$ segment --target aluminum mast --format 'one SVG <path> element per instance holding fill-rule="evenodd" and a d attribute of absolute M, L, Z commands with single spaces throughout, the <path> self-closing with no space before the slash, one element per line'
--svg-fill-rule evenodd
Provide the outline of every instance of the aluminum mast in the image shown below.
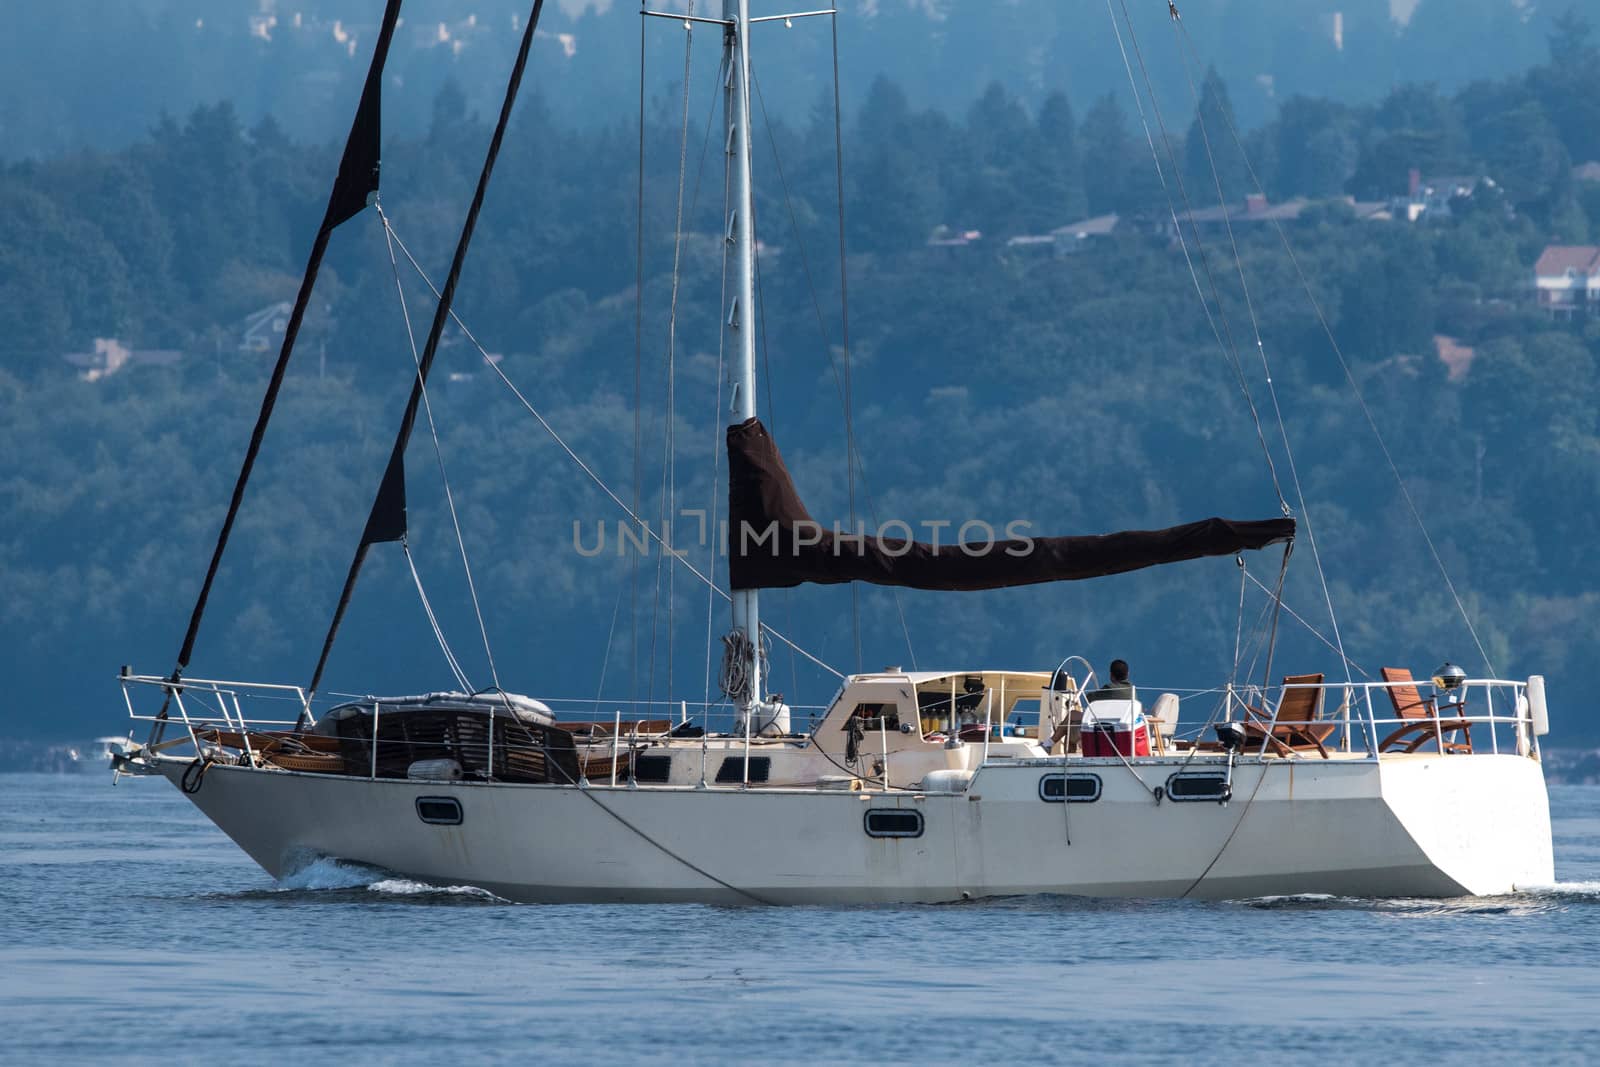
<path fill-rule="evenodd" d="M 726 240 L 733 245 L 736 262 L 736 290 L 725 322 L 736 357 L 730 362 L 729 381 L 731 388 L 730 425 L 739 425 L 756 414 L 755 345 L 755 248 L 751 167 L 749 50 L 749 0 L 723 0 L 724 40 L 727 73 L 725 111 L 728 127 L 725 144 L 732 163 L 733 199 Z M 763 689 L 759 600 L 757 589 L 731 591 L 732 627 L 747 637 L 744 668 L 748 682 L 741 713 L 762 700 Z M 742 537 L 742 531 L 729 529 L 729 538 Z"/>

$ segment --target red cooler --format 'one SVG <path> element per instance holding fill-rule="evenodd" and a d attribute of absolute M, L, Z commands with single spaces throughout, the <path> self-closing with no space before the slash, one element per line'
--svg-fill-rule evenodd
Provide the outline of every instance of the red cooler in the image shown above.
<path fill-rule="evenodd" d="M 1085 712 L 1082 724 L 1082 754 L 1086 757 L 1149 756 L 1151 752 L 1148 725 L 1136 701 L 1096 701 Z"/>

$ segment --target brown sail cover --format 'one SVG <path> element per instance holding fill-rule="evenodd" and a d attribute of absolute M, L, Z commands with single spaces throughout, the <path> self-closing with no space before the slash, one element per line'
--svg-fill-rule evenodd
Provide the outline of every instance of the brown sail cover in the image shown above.
<path fill-rule="evenodd" d="M 1130 531 L 1091 536 L 997 539 L 991 544 L 931 544 L 886 537 L 837 535 L 835 530 L 819 526 L 804 507 L 772 437 L 757 418 L 728 428 L 729 476 L 729 548 L 731 584 L 734 589 L 790 587 L 805 583 L 835 584 L 852 581 L 931 590 L 977 590 L 1096 577 L 1209 556 L 1223 556 L 1292 540 L 1296 527 L 1292 517 L 1238 522 L 1214 517 L 1162 530 Z"/>

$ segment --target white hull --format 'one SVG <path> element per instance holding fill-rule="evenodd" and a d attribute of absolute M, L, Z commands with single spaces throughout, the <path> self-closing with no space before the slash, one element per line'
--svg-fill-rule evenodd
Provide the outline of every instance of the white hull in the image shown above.
<path fill-rule="evenodd" d="M 1093 804 L 1041 801 L 1040 776 L 1059 771 L 1061 760 L 1010 761 L 981 768 L 964 794 L 814 790 L 520 785 L 371 779 L 216 765 L 209 769 L 193 802 L 267 871 L 281 877 L 322 856 L 369 864 L 422 880 L 481 886 L 510 899 L 530 902 L 679 901 L 829 904 L 951 901 L 988 896 L 1045 893 L 1094 896 L 1230 898 L 1302 893 L 1384 896 L 1492 895 L 1554 881 L 1547 795 L 1539 762 L 1514 755 L 1418 755 L 1367 759 L 1241 761 L 1234 771 L 1232 802 L 1156 800 L 1120 761 L 1072 759 L 1070 772 L 1099 774 L 1102 794 Z M 873 838 L 864 832 L 864 813 L 875 808 L 916 809 L 924 818 L 920 838 Z M 459 826 L 426 825 L 417 815 L 417 797 L 456 797 L 464 816 Z M 1153 786 L 1162 784 L 1183 760 L 1138 760 L 1139 774 Z M 190 761 L 160 758 L 153 762 L 175 783 Z M 1190 770 L 1220 770 L 1220 760 L 1191 762 Z"/>

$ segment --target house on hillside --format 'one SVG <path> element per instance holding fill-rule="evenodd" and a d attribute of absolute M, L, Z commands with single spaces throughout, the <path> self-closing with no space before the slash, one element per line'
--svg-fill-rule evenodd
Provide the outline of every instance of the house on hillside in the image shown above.
<path fill-rule="evenodd" d="M 1452 202 L 1469 199 L 1481 188 L 1495 188 L 1495 182 L 1487 177 L 1470 175 L 1424 177 L 1418 169 L 1412 168 L 1408 174 L 1408 186 L 1405 195 L 1394 198 L 1391 207 L 1393 217 L 1412 222 L 1445 222 L 1453 216 Z"/>
<path fill-rule="evenodd" d="M 1290 225 L 1299 222 L 1309 209 L 1320 206 L 1341 204 L 1349 208 L 1357 220 L 1377 220 L 1390 218 L 1385 212 L 1387 205 L 1381 202 L 1362 202 L 1350 197 L 1331 200 L 1313 201 L 1303 197 L 1296 197 L 1281 203 L 1271 203 L 1264 194 L 1251 194 L 1240 204 L 1210 207 L 1193 211 L 1186 217 L 1201 234 L 1223 232 L 1230 227 L 1241 228 L 1271 224 Z M 1170 219 L 1166 227 L 1171 231 Z"/>
<path fill-rule="evenodd" d="M 976 229 L 958 230 L 942 223 L 934 229 L 926 243 L 929 248 L 958 248 L 971 246 L 982 240 L 982 231 Z"/>
<path fill-rule="evenodd" d="M 1115 233 L 1121 220 L 1118 214 L 1113 213 L 1073 222 L 1050 231 L 1055 250 L 1058 255 L 1074 254 L 1094 243 L 1104 241 Z"/>
<path fill-rule="evenodd" d="M 293 306 L 287 300 L 266 306 L 248 315 L 240 326 L 239 352 L 266 353 L 280 348 Z"/>
<path fill-rule="evenodd" d="M 62 360 L 72 366 L 80 369 L 79 377 L 86 382 L 94 382 L 110 376 L 126 367 L 142 365 L 169 366 L 177 363 L 183 358 L 179 350 L 141 350 L 131 349 L 115 338 L 95 338 L 92 351 L 62 354 Z"/>
<path fill-rule="evenodd" d="M 1019 235 L 1007 239 L 1005 245 L 1008 250 L 1065 256 L 1075 254 L 1094 242 L 1111 236 L 1118 226 L 1119 216 L 1114 213 L 1069 223 L 1044 234 Z"/>
<path fill-rule="evenodd" d="M 1230 226 L 1253 226 L 1272 222 L 1291 223 L 1298 221 L 1311 202 L 1303 197 L 1296 197 L 1282 203 L 1271 203 L 1264 194 L 1249 194 L 1241 204 L 1219 205 L 1193 210 L 1186 218 L 1201 233 L 1224 230 Z"/>
<path fill-rule="evenodd" d="M 1551 245 L 1546 247 L 1535 265 L 1535 293 L 1538 306 L 1548 312 L 1553 319 L 1566 320 L 1600 310 L 1600 247 Z"/>

